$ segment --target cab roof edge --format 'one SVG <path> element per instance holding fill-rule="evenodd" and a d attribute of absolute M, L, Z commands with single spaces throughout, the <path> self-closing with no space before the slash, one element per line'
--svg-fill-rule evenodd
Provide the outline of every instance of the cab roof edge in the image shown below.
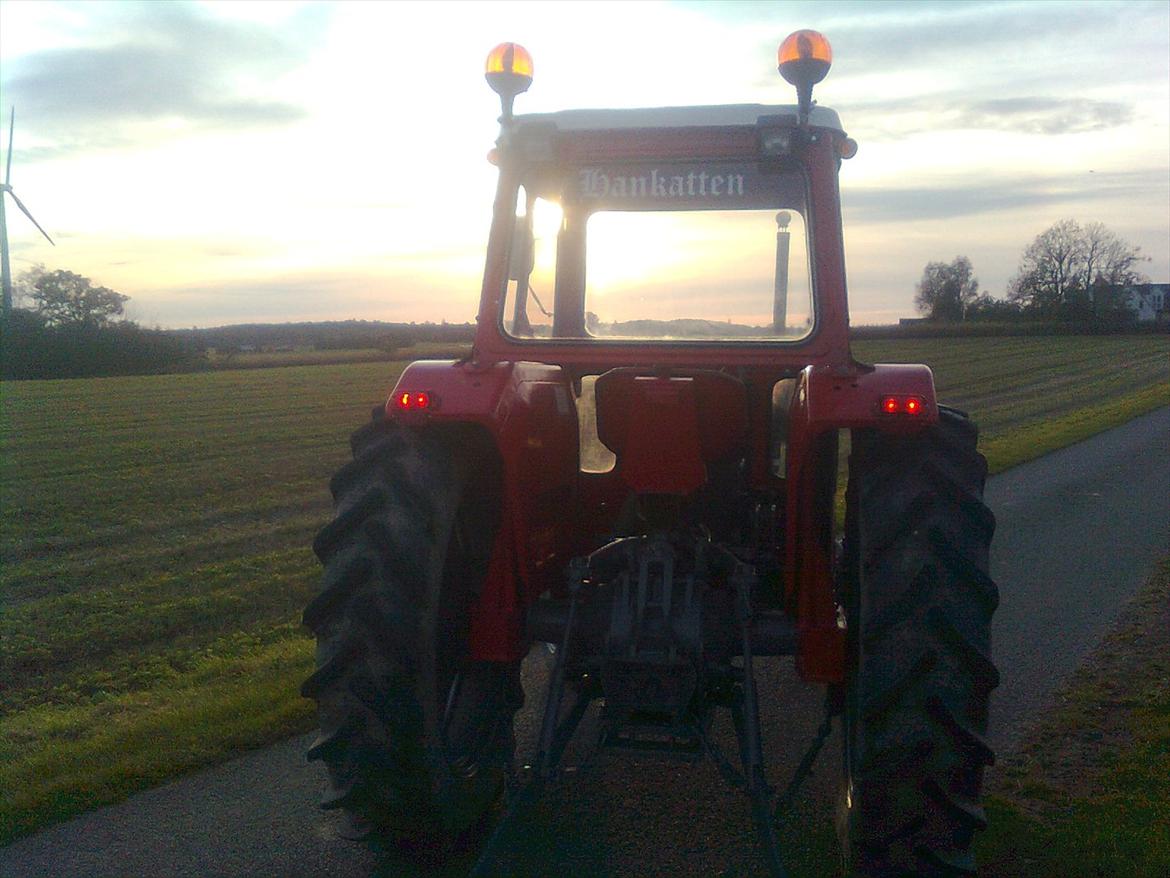
<path fill-rule="evenodd" d="M 642 128 L 676 128 L 701 127 L 756 126 L 761 117 L 789 116 L 795 119 L 798 115 L 798 108 L 794 105 L 739 104 L 725 105 L 616 109 L 576 109 L 545 113 L 517 115 L 515 121 L 521 130 L 527 125 L 545 128 L 550 125 L 562 131 L 610 130 Z M 813 105 L 809 117 L 810 126 L 843 131 L 838 114 L 830 108 Z"/>

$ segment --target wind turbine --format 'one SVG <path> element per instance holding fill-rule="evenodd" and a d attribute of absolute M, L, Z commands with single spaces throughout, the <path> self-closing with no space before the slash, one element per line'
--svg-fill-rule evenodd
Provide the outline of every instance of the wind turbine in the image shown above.
<path fill-rule="evenodd" d="M 15 204 L 54 247 L 55 242 L 33 217 L 31 213 L 14 192 L 10 183 L 14 124 L 14 106 L 10 115 L 10 128 L 4 181 L 0 188 L 0 283 L 2 283 L 3 301 L 3 314 L 5 318 L 10 314 L 12 307 L 12 288 L 4 195 L 11 196 Z"/>

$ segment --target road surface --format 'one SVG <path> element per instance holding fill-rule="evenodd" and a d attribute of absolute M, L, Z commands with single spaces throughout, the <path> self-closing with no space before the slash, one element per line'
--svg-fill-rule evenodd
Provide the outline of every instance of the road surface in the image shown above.
<path fill-rule="evenodd" d="M 1019 728 L 1102 635 L 1160 557 L 1170 553 L 1170 407 L 990 480 L 986 497 L 999 521 L 991 567 L 1002 594 L 992 633 L 1003 680 L 993 703 L 992 740 L 1008 747 Z M 257 876 L 358 878 L 457 874 L 466 862 L 415 870 L 393 859 L 378 861 L 371 854 L 337 838 L 334 817 L 314 808 L 320 785 L 319 767 L 303 761 L 309 737 L 290 740 L 144 793 L 0 849 L 1 878 L 33 876 Z M 726 787 L 712 767 L 648 763 L 635 768 L 606 756 L 551 789 L 526 825 L 524 845 L 508 869 L 531 875 L 762 875 L 745 797 Z M 775 660 L 763 669 L 766 750 L 773 782 L 784 782 L 819 721 L 821 689 L 800 683 L 785 664 Z M 795 812 L 786 823 L 783 845 L 795 852 L 832 832 L 835 758 L 840 746 L 835 732 Z M 521 753 L 532 753 L 537 699 L 532 698 L 518 724 Z M 526 686 L 536 689 L 548 661 L 536 654 L 525 667 Z"/>

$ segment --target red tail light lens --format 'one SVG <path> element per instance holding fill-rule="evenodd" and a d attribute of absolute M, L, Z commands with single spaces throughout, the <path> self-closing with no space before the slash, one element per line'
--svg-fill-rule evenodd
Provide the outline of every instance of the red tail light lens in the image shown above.
<path fill-rule="evenodd" d="M 923 413 L 924 403 L 922 398 L 914 396 L 906 397 L 888 396 L 881 399 L 880 406 L 882 413 L 889 415 L 907 415 L 913 417 L 919 416 Z"/>
<path fill-rule="evenodd" d="M 395 394 L 393 401 L 397 409 L 401 411 L 413 411 L 433 409 L 437 407 L 437 399 L 429 392 L 425 391 L 403 390 Z"/>

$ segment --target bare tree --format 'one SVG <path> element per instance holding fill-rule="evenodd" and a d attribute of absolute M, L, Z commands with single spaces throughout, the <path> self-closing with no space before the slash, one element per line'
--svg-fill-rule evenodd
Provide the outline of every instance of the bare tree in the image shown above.
<path fill-rule="evenodd" d="M 1086 289 L 1098 284 L 1123 285 L 1145 282 L 1146 277 L 1136 269 L 1140 263 L 1150 261 L 1141 255 L 1140 247 L 1132 247 L 1101 223 L 1095 222 L 1083 227 L 1085 263 L 1081 279 L 1081 286 Z"/>
<path fill-rule="evenodd" d="M 922 278 L 916 286 L 915 304 L 919 312 L 925 314 L 932 320 L 959 322 L 965 319 L 968 308 L 978 299 L 978 281 L 973 275 L 971 260 L 964 256 L 957 256 L 951 263 L 931 262 L 925 267 Z"/>
<path fill-rule="evenodd" d="M 1064 301 L 1069 290 L 1075 288 L 1078 282 L 1080 269 L 1084 262 L 1083 230 L 1075 220 L 1066 219 L 1058 222 L 1039 235 L 1025 251 L 1016 275 L 1009 284 L 1009 299 L 1030 308 L 1043 311 L 1055 308 Z"/>
<path fill-rule="evenodd" d="M 1073 219 L 1063 219 L 1036 237 L 1023 254 L 1016 274 L 1009 284 L 1008 298 L 1031 310 L 1050 313 L 1072 303 L 1075 294 L 1085 294 L 1093 285 L 1121 285 L 1142 282 L 1145 278 L 1135 267 L 1146 260 L 1138 247 L 1131 246 L 1101 223 L 1091 223 L 1083 227 Z"/>

